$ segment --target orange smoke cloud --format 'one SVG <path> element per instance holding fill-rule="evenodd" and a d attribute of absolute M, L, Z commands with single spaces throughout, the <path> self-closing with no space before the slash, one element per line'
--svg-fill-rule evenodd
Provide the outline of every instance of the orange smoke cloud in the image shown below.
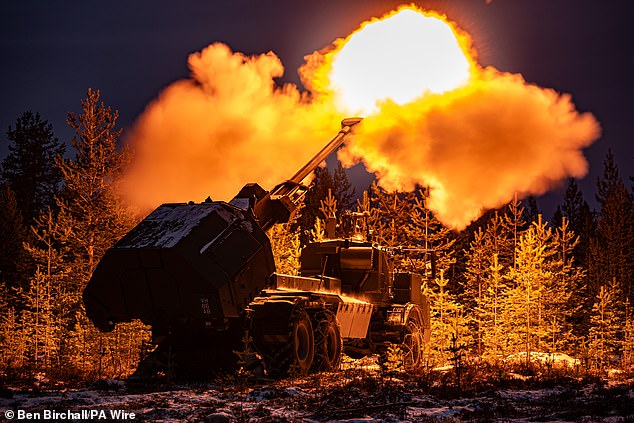
<path fill-rule="evenodd" d="M 393 103 L 384 103 L 378 113 L 365 119 L 354 139 L 339 156 L 346 165 L 361 161 L 378 176 L 381 186 L 387 189 L 411 190 L 418 184 L 432 188 L 428 205 L 444 224 L 458 229 L 463 228 L 487 209 L 501 206 L 515 195 L 541 194 L 568 176 L 581 177 L 587 173 L 587 164 L 581 150 L 599 136 L 599 126 L 591 114 L 577 114 L 569 96 L 528 84 L 518 75 L 503 74 L 493 69 L 486 69 L 468 85 L 449 94 L 425 97 L 415 102 L 400 106 Z"/>
<path fill-rule="evenodd" d="M 356 135 L 338 155 L 344 165 L 349 166 L 360 161 L 379 178 L 379 185 L 389 190 L 410 190 L 419 185 L 432 187 L 428 205 L 445 225 L 458 229 L 463 228 L 487 209 L 500 207 L 515 195 L 542 194 L 568 176 L 581 177 L 587 173 L 587 163 L 581 151 L 600 135 L 599 125 L 591 114 L 577 114 L 569 96 L 528 84 L 520 76 L 503 73 L 493 68 L 482 69 L 475 61 L 469 37 L 460 31 L 442 15 L 425 12 L 413 6 L 406 6 L 379 19 L 367 22 L 345 40 L 338 40 L 330 50 L 315 53 L 310 57 L 305 71 L 321 76 L 314 83 L 316 91 L 331 94 L 340 108 L 354 111 L 360 108 L 370 113 L 356 131 Z M 401 101 L 402 86 L 411 87 L 408 101 Z M 336 77 L 346 74 L 350 84 L 342 84 Z M 371 57 L 366 60 L 347 60 L 364 54 Z M 382 78 L 376 78 L 375 67 L 380 70 Z"/>
<path fill-rule="evenodd" d="M 188 62 L 193 79 L 179 81 L 166 88 L 156 100 L 148 106 L 129 135 L 129 140 L 134 150 L 134 159 L 122 182 L 124 196 L 134 205 L 145 210 L 162 203 L 194 200 L 201 201 L 209 195 L 215 199 L 230 200 L 246 182 L 257 182 L 268 189 L 289 177 L 336 133 L 341 115 L 335 115 L 332 107 L 314 98 L 309 101 L 294 85 L 276 86 L 274 78 L 282 76 L 283 67 L 278 58 L 272 53 L 251 57 L 232 52 L 225 44 L 213 44 L 202 51 L 191 55 Z"/>
<path fill-rule="evenodd" d="M 166 201 L 200 200 L 210 194 L 214 199 L 228 200 L 247 182 L 258 182 L 267 189 L 289 177 L 335 134 L 339 120 L 346 114 L 364 111 L 366 116 L 339 156 L 346 166 L 362 161 L 385 189 L 411 190 L 417 185 L 432 187 L 428 205 L 443 223 L 459 230 L 488 208 L 498 207 L 517 195 L 541 194 L 568 176 L 581 177 L 587 172 L 587 163 L 581 151 L 600 135 L 599 125 L 591 115 L 577 113 L 570 97 L 526 83 L 521 77 L 478 66 L 468 38 L 443 16 L 408 6 L 365 23 L 347 38 L 336 40 L 332 46 L 306 57 L 306 64 L 299 70 L 308 93 L 301 94 L 295 85 L 276 86 L 274 78 L 281 76 L 284 68 L 273 52 L 253 57 L 231 52 L 226 45 L 214 44 L 188 58 L 193 79 L 173 83 L 146 110 L 136 124 L 130 139 L 136 157 L 122 184 L 129 199 L 140 208 L 148 208 Z"/>

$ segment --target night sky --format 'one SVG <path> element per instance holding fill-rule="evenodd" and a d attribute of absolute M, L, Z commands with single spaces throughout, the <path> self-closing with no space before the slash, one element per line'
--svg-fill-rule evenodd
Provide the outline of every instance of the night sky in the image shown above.
<path fill-rule="evenodd" d="M 52 124 L 59 139 L 69 143 L 72 133 L 65 123 L 67 111 L 80 111 L 80 102 L 89 87 L 101 90 L 103 101 L 120 111 L 120 126 L 130 126 L 148 103 L 168 84 L 188 76 L 187 55 L 217 41 L 226 43 L 235 51 L 253 54 L 274 51 L 287 69 L 283 81 L 298 83 L 297 69 L 303 62 L 303 56 L 326 46 L 336 38 L 348 35 L 363 21 L 391 10 L 403 2 L 382 0 L 259 1 L 233 0 L 220 1 L 112 0 L 106 2 L 22 0 L 2 2 L 0 20 L 2 67 L 0 73 L 0 157 L 7 153 L 6 129 L 26 110 L 38 112 Z M 621 174 L 626 178 L 634 174 L 634 136 L 631 123 L 634 118 L 633 84 L 630 79 L 634 73 L 631 43 L 631 14 L 626 1 L 546 0 L 438 0 L 414 2 L 420 6 L 443 12 L 472 36 L 480 64 L 493 66 L 502 71 L 522 74 L 527 81 L 571 95 L 579 111 L 593 113 L 602 125 L 603 137 L 585 151 L 590 163 L 590 173 L 580 183 L 593 207 L 594 190 L 608 147 L 614 151 Z M 548 218 L 562 195 L 561 189 L 539 200 Z"/>

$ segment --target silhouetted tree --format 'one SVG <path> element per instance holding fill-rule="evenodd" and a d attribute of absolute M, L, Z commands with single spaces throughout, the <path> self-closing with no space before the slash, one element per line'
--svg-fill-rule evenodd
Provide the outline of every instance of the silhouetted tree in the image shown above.
<path fill-rule="evenodd" d="M 589 204 L 584 200 L 583 195 L 574 178 L 570 178 L 568 184 L 561 207 L 561 214 L 568 220 L 570 230 L 578 236 L 578 241 L 573 252 L 578 264 L 586 267 L 588 262 L 590 240 L 594 235 L 596 228 L 593 214 L 590 209 Z M 554 223 L 558 226 L 561 226 L 561 221 Z"/>
<path fill-rule="evenodd" d="M 534 222 L 538 220 L 538 215 L 542 214 L 538 206 L 536 197 L 530 194 L 524 201 L 525 206 L 524 209 L 524 220 L 527 222 Z"/>
<path fill-rule="evenodd" d="M 611 192 L 615 189 L 620 179 L 618 168 L 616 164 L 614 155 L 611 149 L 608 149 L 603 165 L 603 175 L 597 179 L 597 188 L 596 199 L 602 207 L 603 206 Z"/>
<path fill-rule="evenodd" d="M 61 174 L 55 163 L 55 158 L 64 154 L 64 145 L 59 143 L 58 139 L 54 137 L 52 125 L 40 117 L 39 113 L 28 111 L 16 120 L 15 128 L 10 127 L 7 133 L 9 153 L 2 162 L 2 168 L 0 174 L 2 181 L 14 191 L 24 222 L 28 226 L 42 209 L 53 204 L 53 199 L 60 186 L 61 180 Z"/>
<path fill-rule="evenodd" d="M 20 211 L 14 194 L 10 187 L 6 186 L 0 186 L 0 285 L 6 301 L 9 297 L 13 298 L 13 290 L 17 288 L 24 288 L 27 277 L 26 272 L 28 256 L 26 255 L 23 247 L 23 243 L 26 238 L 26 229 L 23 224 L 22 216 Z"/>
<path fill-rule="evenodd" d="M 592 264 L 588 265 L 594 294 L 598 292 L 600 286 L 605 286 L 615 278 L 622 285 L 622 292 L 632 300 L 634 294 L 632 288 L 634 253 L 634 213 L 632 207 L 632 198 L 626 188 L 623 180 L 620 176 L 611 151 L 609 151 L 604 163 L 604 172 L 598 182 L 597 199 L 601 205 L 598 217 L 596 235 L 591 245 Z"/>

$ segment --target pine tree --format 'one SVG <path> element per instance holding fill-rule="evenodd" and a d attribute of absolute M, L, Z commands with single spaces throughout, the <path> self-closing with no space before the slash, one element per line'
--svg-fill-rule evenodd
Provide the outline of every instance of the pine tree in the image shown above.
<path fill-rule="evenodd" d="M 370 223 L 373 230 L 373 241 L 381 245 L 389 247 L 396 247 L 409 245 L 409 238 L 406 229 L 410 223 L 413 205 L 413 193 L 387 192 L 374 182 L 369 193 L 370 206 L 375 212 Z"/>
<path fill-rule="evenodd" d="M 3 183 L 7 184 L 12 189 L 16 196 L 21 214 L 28 226 L 39 212 L 48 206 L 52 206 L 54 196 L 58 190 L 61 182 L 61 174 L 55 164 L 55 158 L 64 154 L 64 145 L 59 143 L 58 139 L 54 137 L 52 125 L 40 117 L 39 113 L 28 111 L 16 120 L 15 129 L 10 127 L 7 133 L 9 141 L 9 153 L 2 162 L 0 175 Z"/>
<path fill-rule="evenodd" d="M 102 375 L 103 360 L 108 353 L 112 362 L 120 350 L 118 345 L 111 345 L 119 339 L 115 334 L 101 334 L 87 321 L 79 295 L 83 290 L 92 272 L 105 251 L 127 232 L 135 224 L 135 219 L 116 194 L 117 179 L 129 159 L 128 149 L 117 149 L 117 141 L 122 131 L 116 128 L 118 113 L 99 101 L 100 93 L 89 88 L 86 99 L 82 101 L 82 114 L 69 113 L 67 123 L 76 131 L 72 143 L 76 156 L 69 160 L 58 159 L 58 164 L 65 179 L 65 188 L 58 201 L 59 212 L 57 216 L 58 224 L 70 231 L 68 261 L 73 270 L 65 279 L 65 290 L 76 294 L 75 303 L 68 312 L 75 323 L 67 325 L 72 328 L 68 353 L 84 375 Z M 127 331 L 133 324 L 120 325 L 117 331 Z M 147 331 L 135 341 L 141 345 L 147 335 Z M 93 368 L 94 363 L 100 363 L 98 369 Z"/>
<path fill-rule="evenodd" d="M 546 325 L 548 321 L 545 317 L 544 299 L 547 280 L 550 276 L 546 266 L 547 250 L 547 245 L 543 243 L 543 235 L 538 225 L 533 225 L 521 235 L 517 248 L 516 261 L 515 267 L 510 270 L 509 277 L 513 284 L 509 291 L 507 299 L 507 310 L 511 328 L 509 335 L 514 337 L 507 342 L 516 343 L 515 347 L 517 351 L 525 352 L 528 361 L 532 352 L 541 348 L 547 332 Z"/>
<path fill-rule="evenodd" d="M 592 213 L 588 204 L 583 198 L 583 194 L 576 183 L 575 179 L 570 178 L 561 208 L 562 216 L 567 218 L 571 230 L 579 237 L 579 241 L 575 247 L 574 252 L 575 259 L 581 266 L 586 267 L 588 262 L 590 244 L 590 240 L 594 235 L 596 227 Z M 561 223 L 557 221 L 557 226 Z"/>
<path fill-rule="evenodd" d="M 578 262 L 574 251 L 579 242 L 579 237 L 570 229 L 567 218 L 563 216 L 561 224 L 555 233 L 554 240 L 556 251 L 556 264 L 554 270 L 554 277 L 560 296 L 556 299 L 555 308 L 560 306 L 565 318 L 566 332 L 574 336 L 568 343 L 575 339 L 580 339 L 587 330 L 589 326 L 588 312 L 592 305 L 588 300 L 587 272 Z"/>
<path fill-rule="evenodd" d="M 299 275 L 300 266 L 301 246 L 299 232 L 292 230 L 296 223 L 295 221 L 301 212 L 301 208 L 287 223 L 273 225 L 268 234 L 270 240 L 276 267 L 276 272 L 284 274 L 295 275 Z"/>
<path fill-rule="evenodd" d="M 521 202 L 516 198 L 509 203 L 505 211 L 504 218 L 504 232 L 509 234 L 510 243 L 509 244 L 510 255 L 512 258 L 512 267 L 516 267 L 516 261 L 517 247 L 521 232 L 526 229 L 527 223 L 524 219 L 524 208 Z"/>
<path fill-rule="evenodd" d="M 64 371 L 65 358 L 64 354 L 67 349 L 67 329 L 72 322 L 73 309 L 80 300 L 80 292 L 68 288 L 66 280 L 71 273 L 68 255 L 69 251 L 68 245 L 71 239 L 71 228 L 64 225 L 65 219 L 59 216 L 63 211 L 56 213 L 49 208 L 35 219 L 32 229 L 33 236 L 26 248 L 37 270 L 29 282 L 29 288 L 24 295 L 26 306 L 23 322 L 24 327 L 32 334 L 32 356 L 35 367 L 41 371 L 51 370 Z"/>
<path fill-rule="evenodd" d="M 16 301 L 14 290 L 18 288 L 26 288 L 27 270 L 29 266 L 28 257 L 24 251 L 23 244 L 26 239 L 26 229 L 23 224 L 23 220 L 14 194 L 10 187 L 6 186 L 0 186 L 0 285 L 3 296 L 1 300 L 8 301 Z"/>
<path fill-rule="evenodd" d="M 27 345 L 29 337 L 27 332 L 23 328 L 21 321 L 20 313 L 17 313 L 14 307 L 7 307 L 0 310 L 0 372 L 6 375 L 8 379 L 21 376 L 26 366 L 27 360 Z"/>
<path fill-rule="evenodd" d="M 450 230 L 441 223 L 435 216 L 432 211 L 427 208 L 428 190 L 419 189 L 418 191 L 407 196 L 405 200 L 410 202 L 411 206 L 407 223 L 404 228 L 404 233 L 406 240 L 404 246 L 417 248 L 422 248 L 433 251 L 436 257 L 436 267 L 448 273 L 451 266 L 455 263 L 454 250 L 455 238 Z"/>
<path fill-rule="evenodd" d="M 607 286 L 601 286 L 598 293 L 592 310 L 591 321 L 591 325 L 589 333 L 589 344 L 590 356 L 597 370 L 604 370 L 609 364 L 612 357 L 618 353 L 620 349 L 619 334 L 621 327 L 621 323 L 616 312 L 617 307 L 615 299 L 619 296 L 616 280 Z"/>
<path fill-rule="evenodd" d="M 82 102 L 82 114 L 70 113 L 68 121 L 77 134 L 72 143 L 77 153 L 74 159 L 66 160 L 58 156 L 57 163 L 65 179 L 65 189 L 56 199 L 56 207 L 47 209 L 34 219 L 32 237 L 25 247 L 34 264 L 36 271 L 29 281 L 28 288 L 21 293 L 25 307 L 22 312 L 2 316 L 2 334 L 12 331 L 20 334 L 13 346 L 19 352 L 10 356 L 4 363 L 20 363 L 21 368 L 46 372 L 48 376 L 65 378 L 78 372 L 83 376 L 112 377 L 130 374 L 139 359 L 149 334 L 148 328 L 138 322 L 119 324 L 112 333 L 100 334 L 87 319 L 81 300 L 81 293 L 94 267 L 105 251 L 131 227 L 135 220 L 119 200 L 114 189 L 118 175 L 127 160 L 128 154 L 126 150 L 117 151 L 116 144 L 120 131 L 115 129 L 117 113 L 99 103 L 99 93 L 89 89 L 87 99 Z"/>
<path fill-rule="evenodd" d="M 497 345 L 500 341 L 490 332 L 499 330 L 501 319 L 501 307 L 503 296 L 503 285 L 502 280 L 504 276 L 503 269 L 512 267 L 513 257 L 513 232 L 509 232 L 509 227 L 497 210 L 489 214 L 485 230 L 481 227 L 477 229 L 466 255 L 466 277 L 461 297 L 461 302 L 474 312 L 470 315 L 473 319 L 472 328 L 476 338 L 476 349 L 479 355 L 490 356 L 488 341 L 484 339 L 493 336 Z M 489 286 L 492 282 L 496 286 Z"/>
<path fill-rule="evenodd" d="M 531 195 L 525 199 L 525 203 L 526 207 L 524 209 L 524 215 L 523 220 L 527 222 L 533 222 L 538 220 L 538 216 L 542 214 L 537 204 L 537 200 L 535 196 Z"/>
<path fill-rule="evenodd" d="M 72 141 L 75 157 L 69 160 L 58 159 L 58 164 L 62 172 L 66 186 L 59 201 L 59 205 L 68 221 L 68 227 L 73 228 L 74 250 L 79 266 L 76 270 L 79 277 L 77 288 L 82 289 L 104 252 L 129 230 L 134 222 L 129 211 L 127 211 L 113 189 L 118 177 L 129 159 L 129 154 L 126 148 L 117 150 L 117 141 L 122 131 L 116 128 L 117 112 L 99 102 L 100 93 L 89 88 L 86 99 L 82 101 L 82 114 L 70 112 L 67 121 L 76 134 Z"/>
<path fill-rule="evenodd" d="M 430 346 L 438 364 L 444 364 L 450 360 L 450 351 L 452 343 L 467 344 L 471 342 L 467 335 L 467 322 L 464 316 L 464 311 L 462 306 L 456 301 L 447 288 L 449 280 L 444 277 L 444 271 L 440 270 L 439 275 L 434 281 L 433 286 L 424 286 L 424 293 L 430 300 L 431 322 L 431 330 L 433 338 Z"/>
<path fill-rule="evenodd" d="M 503 216 L 497 210 L 493 214 L 486 227 L 485 238 L 485 243 L 486 247 L 489 252 L 489 263 L 491 263 L 493 255 L 497 255 L 500 263 L 506 267 L 512 267 L 513 263 L 516 243 L 517 231 L 522 229 L 523 220 L 515 221 L 514 213 L 521 213 L 521 209 L 515 210 L 513 203 L 506 210 L 502 210 Z M 515 225 L 521 225 L 517 229 Z"/>
<path fill-rule="evenodd" d="M 487 288 L 486 284 L 488 261 L 487 252 L 485 246 L 484 233 L 480 227 L 475 233 L 474 240 L 471 242 L 467 260 L 465 286 L 463 290 L 462 302 L 468 309 L 473 310 L 472 315 L 476 341 L 476 351 L 478 356 L 482 356 L 484 348 L 483 343 L 484 320 L 486 311 L 484 305 L 485 292 Z"/>
<path fill-rule="evenodd" d="M 334 172 L 333 177 L 333 192 L 332 194 L 337 202 L 339 210 L 342 212 L 352 209 L 355 204 L 355 190 L 348 178 L 347 174 L 341 162 L 337 160 L 337 167 Z M 341 213 L 340 212 L 338 216 L 339 218 Z"/>
<path fill-rule="evenodd" d="M 626 370 L 631 370 L 634 363 L 634 313 L 632 309 L 632 305 L 628 299 L 625 304 L 625 310 L 624 315 L 625 321 L 623 329 L 623 368 Z"/>
<path fill-rule="evenodd" d="M 503 341 L 506 330 L 506 323 L 503 318 L 504 314 L 504 302 L 506 290 L 506 285 L 504 281 L 503 271 L 504 267 L 499 263 L 497 254 L 494 254 L 492 263 L 489 269 L 489 276 L 486 285 L 486 289 L 480 301 L 478 308 L 481 314 L 481 338 L 484 345 L 482 352 L 483 357 L 496 361 L 506 356 L 508 352 Z"/>
<path fill-rule="evenodd" d="M 604 159 L 603 174 L 597 181 L 597 187 L 596 200 L 602 207 L 606 202 L 610 194 L 614 191 L 618 184 L 620 179 L 618 167 L 616 164 L 614 155 L 611 149 L 608 149 L 605 160 Z"/>
<path fill-rule="evenodd" d="M 54 347 L 56 343 L 54 340 L 59 338 L 54 332 L 54 321 L 55 317 L 52 308 L 53 302 L 51 296 L 51 287 L 46 278 L 38 268 L 31 281 L 30 288 L 26 294 L 27 306 L 23 315 L 22 323 L 30 335 L 28 345 L 28 355 L 31 359 L 34 371 L 45 371 L 50 368 L 55 352 Z"/>
<path fill-rule="evenodd" d="M 619 176 L 613 155 L 610 150 L 604 164 L 603 176 L 598 182 L 597 200 L 602 204 L 597 223 L 596 237 L 591 244 L 590 249 L 592 261 L 589 265 L 590 280 L 593 284 L 594 292 L 601 286 L 605 285 L 615 278 L 622 284 L 622 291 L 631 301 L 634 296 L 632 288 L 634 267 L 634 212 L 632 198 L 627 190 L 623 181 Z"/>
<path fill-rule="evenodd" d="M 292 231 L 299 231 L 300 241 L 303 246 L 309 241 L 309 235 L 315 224 L 316 217 L 321 216 L 321 201 L 325 199 L 330 191 L 338 204 L 338 208 L 336 218 L 339 223 L 343 213 L 351 209 L 354 205 L 354 189 L 349 181 L 342 165 L 338 162 L 337 168 L 332 175 L 326 166 L 315 169 L 314 176 L 309 189 L 304 199 L 304 206 L 296 221 L 292 227 Z"/>

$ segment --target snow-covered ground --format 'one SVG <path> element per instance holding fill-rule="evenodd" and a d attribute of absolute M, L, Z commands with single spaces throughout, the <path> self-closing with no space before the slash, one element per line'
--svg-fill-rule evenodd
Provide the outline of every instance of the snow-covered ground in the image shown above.
<path fill-rule="evenodd" d="M 250 382 L 233 379 L 206 384 L 166 386 L 139 386 L 117 381 L 102 381 L 89 389 L 33 392 L 9 391 L 0 400 L 0 415 L 8 421 L 26 421 L 26 417 L 46 421 L 51 415 L 66 421 L 114 420 L 117 416 L 119 421 L 190 422 L 229 422 L 238 421 L 261 422 L 418 422 L 482 421 L 501 422 L 565 422 L 569 421 L 606 422 L 634 421 L 634 382 L 626 381 L 610 384 L 565 383 L 541 388 L 496 387 L 459 396 L 454 388 L 434 386 L 440 379 L 430 382 L 429 378 L 408 376 L 400 374 L 386 375 L 372 368 L 349 366 L 346 370 L 303 378 L 290 378 L 278 381 Z"/>

